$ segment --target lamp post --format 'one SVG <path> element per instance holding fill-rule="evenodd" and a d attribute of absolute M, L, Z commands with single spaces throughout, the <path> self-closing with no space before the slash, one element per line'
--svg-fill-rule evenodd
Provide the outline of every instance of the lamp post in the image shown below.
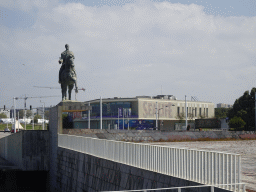
<path fill-rule="evenodd" d="M 45 106 L 45 102 L 43 102 L 40 100 L 41 103 L 43 103 L 43 131 L 44 129 L 44 120 L 45 122 L 44 117 L 44 112 Z"/>
<path fill-rule="evenodd" d="M 119 128 L 119 107 L 118 109 L 118 130 Z"/>
<path fill-rule="evenodd" d="M 155 107 L 156 111 L 156 130 L 158 130 L 158 102 L 156 102 L 156 109 Z"/>
<path fill-rule="evenodd" d="M 100 95 L 100 129 L 102 129 L 102 97 Z"/>
<path fill-rule="evenodd" d="M 185 96 L 185 112 L 186 116 L 185 116 L 186 118 L 185 125 L 187 129 L 187 107 L 186 94 Z"/>
<path fill-rule="evenodd" d="M 15 100 L 17 100 L 17 99 L 15 96 L 13 99 L 14 111 L 14 115 L 13 113 L 14 117 L 14 133 L 16 133 L 16 105 Z"/>
<path fill-rule="evenodd" d="M 18 113 L 18 131 L 20 129 L 19 126 L 20 122 L 19 124 L 19 110 Z"/>
<path fill-rule="evenodd" d="M 88 113 L 88 129 L 90 129 L 90 102 L 88 102 L 88 108 L 89 106 Z"/>
<path fill-rule="evenodd" d="M 33 122 L 32 126 L 33 124 L 33 131 L 34 129 L 34 113 L 32 109 Z"/>

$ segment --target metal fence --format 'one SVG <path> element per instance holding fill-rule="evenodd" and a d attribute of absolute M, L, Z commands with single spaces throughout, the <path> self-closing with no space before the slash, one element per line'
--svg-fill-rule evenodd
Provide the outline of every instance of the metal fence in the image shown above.
<path fill-rule="evenodd" d="M 177 187 L 165 188 L 149 189 L 132 190 L 128 190 L 118 191 L 115 192 L 153 192 L 157 191 L 166 192 L 171 192 L 178 191 L 176 192 L 187 191 L 201 191 L 200 188 L 206 188 L 210 191 L 208 192 L 214 192 L 214 186 L 212 185 L 199 185 L 195 186 L 191 186 Z M 243 187 L 243 191 L 245 191 L 245 183 L 240 183 L 238 184 L 244 186 Z M 224 184 L 226 185 L 222 185 L 224 186 L 237 185 L 237 184 Z M 102 192 L 106 192 L 108 191 L 104 191 Z M 206 191 L 205 189 L 204 191 Z"/>
<path fill-rule="evenodd" d="M 59 147 L 66 148 L 85 153 L 102 158 L 129 165 L 139 168 L 156 172 L 205 184 L 212 185 L 234 191 L 242 189 L 241 182 L 241 155 L 235 154 L 209 151 L 178 148 L 140 143 L 135 143 L 109 140 L 78 136 L 58 134 L 58 143 Z M 230 184 L 228 185 L 222 185 L 224 184 Z"/>

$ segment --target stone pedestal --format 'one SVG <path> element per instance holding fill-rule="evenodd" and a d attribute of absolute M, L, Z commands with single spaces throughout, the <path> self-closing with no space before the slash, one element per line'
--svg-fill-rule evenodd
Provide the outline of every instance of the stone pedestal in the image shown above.
<path fill-rule="evenodd" d="M 91 107 L 84 104 L 86 103 L 83 102 L 68 100 L 67 101 L 63 101 L 58 104 L 50 109 L 49 133 L 50 139 L 49 137 L 50 145 L 50 167 L 51 167 L 49 172 L 50 182 L 50 187 L 51 191 L 56 191 L 58 188 L 56 184 L 56 177 L 57 169 L 56 171 L 57 165 L 57 158 L 58 138 L 58 134 L 62 134 L 63 132 L 63 127 L 62 123 L 63 123 L 62 117 L 62 113 L 65 112 L 78 112 L 85 111 L 91 109 Z"/>

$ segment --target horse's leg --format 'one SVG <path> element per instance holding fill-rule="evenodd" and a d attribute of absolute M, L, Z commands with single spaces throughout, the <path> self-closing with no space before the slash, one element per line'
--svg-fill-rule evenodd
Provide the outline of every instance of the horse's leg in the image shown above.
<path fill-rule="evenodd" d="M 69 85 L 65 84 L 65 100 L 67 100 L 67 92 L 68 86 Z"/>
<path fill-rule="evenodd" d="M 65 100 L 65 87 L 63 83 L 61 85 L 62 96 L 62 100 Z"/>
<path fill-rule="evenodd" d="M 74 86 L 74 84 L 70 84 L 72 85 L 68 85 L 68 90 L 69 96 L 69 100 L 71 100 L 71 92 Z"/>

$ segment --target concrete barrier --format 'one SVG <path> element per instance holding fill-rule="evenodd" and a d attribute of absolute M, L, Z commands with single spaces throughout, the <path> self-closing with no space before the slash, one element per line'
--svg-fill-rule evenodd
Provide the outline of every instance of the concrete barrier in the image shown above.
<path fill-rule="evenodd" d="M 19 132 L 0 139 L 0 156 L 17 166 L 19 169 L 29 171 L 49 171 L 49 131 L 21 131 Z"/>

